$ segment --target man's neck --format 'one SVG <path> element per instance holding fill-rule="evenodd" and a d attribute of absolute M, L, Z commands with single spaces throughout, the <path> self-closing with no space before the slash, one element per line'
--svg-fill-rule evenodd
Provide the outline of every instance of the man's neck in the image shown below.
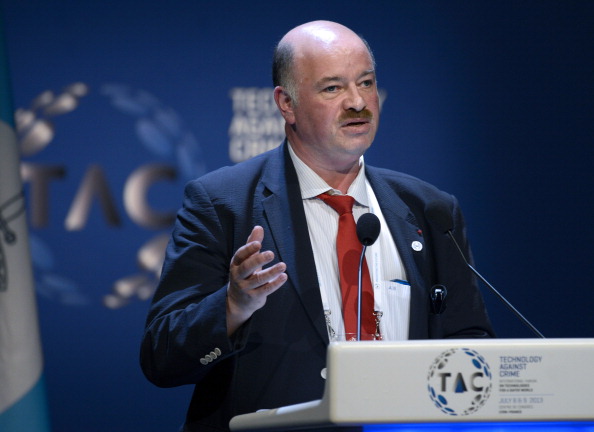
<path fill-rule="evenodd" d="M 328 184 L 330 186 L 334 189 L 341 191 L 344 194 L 346 194 L 349 188 L 357 176 L 360 168 L 357 163 L 355 172 L 349 172 L 345 174 L 341 173 L 333 172 L 328 172 L 327 175 L 323 175 L 316 171 Z"/>
<path fill-rule="evenodd" d="M 349 188 L 357 176 L 362 166 L 360 156 L 354 160 L 347 161 L 347 163 L 330 165 L 316 158 L 310 157 L 310 155 L 293 146 L 291 146 L 296 156 L 309 167 L 326 182 L 329 186 L 346 194 Z"/>

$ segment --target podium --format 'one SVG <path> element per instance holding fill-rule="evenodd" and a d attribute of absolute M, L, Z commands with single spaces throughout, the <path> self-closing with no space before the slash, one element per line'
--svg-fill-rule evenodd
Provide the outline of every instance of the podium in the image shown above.
<path fill-rule="evenodd" d="M 594 339 L 467 339 L 389 342 L 381 341 L 335 342 L 328 346 L 325 389 L 322 399 L 236 416 L 230 422 L 231 431 L 286 431 L 360 426 L 365 431 L 402 430 L 403 426 L 428 430 L 509 430 L 516 424 L 524 430 L 532 425 L 538 430 L 582 430 L 594 431 Z"/>

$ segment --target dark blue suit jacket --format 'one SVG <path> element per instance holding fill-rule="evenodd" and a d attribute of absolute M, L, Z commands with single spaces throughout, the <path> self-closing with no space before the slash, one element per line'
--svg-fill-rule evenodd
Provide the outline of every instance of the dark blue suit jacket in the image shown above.
<path fill-rule="evenodd" d="M 317 399 L 323 395 L 324 381 L 321 372 L 325 366 L 328 337 L 314 261 L 297 177 L 285 143 L 276 149 L 237 165 L 220 169 L 191 182 L 186 187 L 184 204 L 179 213 L 168 249 L 161 279 L 149 313 L 141 350 L 141 364 L 146 377 L 157 385 L 165 387 L 194 384 L 195 389 L 183 430 L 193 431 L 226 430 L 231 416 L 264 408 L 272 408 Z M 410 321 L 409 338 L 414 339 L 452 337 L 490 337 L 492 331 L 476 281 L 454 249 L 452 242 L 426 219 L 424 212 L 427 203 L 436 200 L 445 201 L 452 214 L 454 235 L 470 257 L 462 216 L 455 198 L 416 178 L 397 172 L 366 166 L 366 175 L 372 186 L 403 261 L 411 288 Z M 287 264 L 288 282 L 268 298 L 266 304 L 230 339 L 226 333 L 226 288 L 231 257 L 246 241 L 254 225 L 261 225 L 265 232 L 262 250 L 272 250 L 277 259 Z M 447 306 L 441 315 L 430 314 L 429 289 L 439 283 L 448 287 Z M 416 252 L 410 245 L 419 240 L 425 247 Z"/>

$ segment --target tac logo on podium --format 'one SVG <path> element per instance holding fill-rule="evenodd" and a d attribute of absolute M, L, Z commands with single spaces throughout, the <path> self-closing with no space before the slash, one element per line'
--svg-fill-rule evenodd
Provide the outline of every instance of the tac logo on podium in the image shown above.
<path fill-rule="evenodd" d="M 437 357 L 430 367 L 428 374 L 428 389 L 429 395 L 436 407 L 446 414 L 453 416 L 463 416 L 471 414 L 480 409 L 486 402 L 490 395 L 492 387 L 492 376 L 489 365 L 479 353 L 471 349 L 465 348 L 456 348 L 445 351 Z"/>

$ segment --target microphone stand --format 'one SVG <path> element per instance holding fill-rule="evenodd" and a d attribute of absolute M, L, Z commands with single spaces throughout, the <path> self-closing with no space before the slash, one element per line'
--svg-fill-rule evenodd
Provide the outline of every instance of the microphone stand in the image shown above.
<path fill-rule="evenodd" d="M 358 286 L 357 309 L 357 341 L 361 341 L 361 320 L 362 298 L 362 294 L 363 262 L 367 246 L 363 245 L 362 251 L 361 253 L 358 271 Z"/>
<path fill-rule="evenodd" d="M 471 264 L 469 264 L 465 256 L 457 242 L 454 237 L 450 229 L 448 229 L 447 234 L 449 235 L 459 252 L 467 266 L 499 299 L 509 308 L 511 312 L 515 314 L 518 319 L 524 324 L 537 336 L 544 339 L 545 337 L 542 333 L 531 324 L 517 309 L 484 278 Z"/>

